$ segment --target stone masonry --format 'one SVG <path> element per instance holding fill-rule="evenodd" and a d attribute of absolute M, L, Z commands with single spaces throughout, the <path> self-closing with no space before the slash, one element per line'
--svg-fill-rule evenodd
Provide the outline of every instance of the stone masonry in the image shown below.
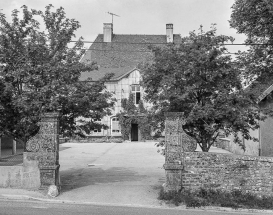
<path fill-rule="evenodd" d="M 182 176 L 182 188 L 195 189 L 202 187 L 205 188 L 218 188 L 226 191 L 237 190 L 235 189 L 253 193 L 260 195 L 273 195 L 273 158 L 250 156 L 245 156 L 230 154 L 226 154 L 202 152 L 189 152 L 185 153 Z"/>
<path fill-rule="evenodd" d="M 26 143 L 26 152 L 24 152 L 24 160 L 37 160 L 39 169 L 40 170 L 41 188 L 47 188 L 51 185 L 60 186 L 59 166 L 60 168 L 59 161 L 59 119 L 58 121 L 59 114 L 55 112 L 50 113 L 46 113 L 42 116 L 40 124 L 40 129 L 38 133 Z"/>
<path fill-rule="evenodd" d="M 60 168 L 59 161 L 59 114 L 55 112 L 45 113 L 41 118 L 40 124 L 40 128 L 39 132 L 26 143 L 26 150 L 23 155 L 23 165 L 13 166 L 5 166 L 0 168 L 0 187 L 9 188 L 37 189 L 46 189 L 50 190 L 50 194 L 53 198 L 59 194 L 60 185 L 59 166 Z"/>
<path fill-rule="evenodd" d="M 182 128 L 183 122 L 183 113 L 167 113 L 166 118 L 165 155 L 165 162 L 164 166 L 166 175 L 166 182 L 164 186 L 165 191 L 173 190 L 190 189 L 194 190 L 200 188 L 207 188 L 220 189 L 224 191 L 239 190 L 254 193 L 260 195 L 273 195 L 273 158 L 253 156 L 214 153 L 206 152 L 194 152 L 194 142 L 185 133 Z"/>
<path fill-rule="evenodd" d="M 184 161 L 184 157 L 185 152 L 191 151 L 195 151 L 197 145 L 195 141 L 184 132 L 183 127 L 184 122 L 183 117 L 184 117 L 183 113 L 177 112 L 172 112 L 164 114 L 166 118 L 165 131 L 165 162 L 164 167 L 166 174 L 166 182 L 164 186 L 164 190 L 179 190 L 181 187 L 181 175 L 184 167 L 183 165 Z"/>

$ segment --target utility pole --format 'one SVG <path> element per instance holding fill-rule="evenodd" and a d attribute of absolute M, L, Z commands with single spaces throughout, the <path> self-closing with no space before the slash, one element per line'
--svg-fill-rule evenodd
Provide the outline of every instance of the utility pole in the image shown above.
<path fill-rule="evenodd" d="M 109 12 L 107 13 L 110 14 L 112 17 L 112 25 L 113 23 L 113 16 L 121 17 L 119 15 Z"/>

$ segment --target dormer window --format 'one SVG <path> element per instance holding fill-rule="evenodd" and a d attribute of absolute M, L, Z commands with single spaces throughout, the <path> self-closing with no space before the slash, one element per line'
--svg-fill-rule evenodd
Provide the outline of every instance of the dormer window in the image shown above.
<path fill-rule="evenodd" d="M 131 91 L 133 95 L 134 100 L 134 104 L 139 104 L 140 98 L 141 100 L 140 85 L 132 85 L 131 87 Z"/>

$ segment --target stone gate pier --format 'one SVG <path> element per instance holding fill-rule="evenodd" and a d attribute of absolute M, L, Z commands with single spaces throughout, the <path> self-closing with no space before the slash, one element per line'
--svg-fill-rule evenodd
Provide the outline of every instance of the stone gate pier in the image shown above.
<path fill-rule="evenodd" d="M 58 193 L 60 187 L 59 162 L 59 113 L 52 112 L 50 113 L 46 113 L 42 116 L 39 124 L 40 128 L 39 132 L 26 143 L 26 149 L 23 155 L 23 165 L 11 166 L 2 166 L 0 169 L 0 187 L 9 188 L 36 189 L 47 189 L 50 187 L 55 187 L 56 191 L 54 195 Z"/>
<path fill-rule="evenodd" d="M 182 173 L 184 170 L 184 161 L 185 155 L 184 157 L 185 152 L 192 152 L 196 150 L 197 145 L 196 141 L 185 133 L 183 129 L 184 122 L 184 114 L 181 112 L 169 112 L 165 114 L 166 119 L 165 122 L 165 162 L 164 167 L 166 175 L 166 183 L 164 184 L 164 188 L 166 191 L 171 190 L 177 190 L 181 189 L 182 184 Z"/>
<path fill-rule="evenodd" d="M 52 185 L 60 186 L 60 182 L 59 167 L 60 169 L 59 160 L 59 113 L 54 112 L 50 113 L 46 113 L 41 117 L 40 128 L 39 132 L 26 143 L 26 152 L 24 152 L 24 164 L 33 161 L 38 161 L 38 166 L 40 173 L 40 184 L 41 182 L 40 188 L 45 189 Z"/>

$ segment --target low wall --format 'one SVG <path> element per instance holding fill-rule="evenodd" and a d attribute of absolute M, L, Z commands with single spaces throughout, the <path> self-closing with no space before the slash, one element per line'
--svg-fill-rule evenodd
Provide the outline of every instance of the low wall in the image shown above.
<path fill-rule="evenodd" d="M 33 189 L 37 189 L 41 186 L 40 177 L 40 171 L 38 165 L 38 161 L 33 160 L 29 160 L 26 156 L 25 152 L 24 154 L 24 163 L 23 165 L 13 166 L 1 166 L 0 173 L 0 187 L 5 188 L 14 188 Z"/>
<path fill-rule="evenodd" d="M 38 133 L 27 141 L 23 155 L 23 166 L 10 166 L 0 168 L 0 187 L 12 187 L 16 188 L 39 189 L 48 189 L 51 185 L 55 185 L 58 189 L 60 188 L 59 161 L 59 113 L 55 112 L 51 112 L 45 113 L 41 116 L 41 121 L 39 122 L 40 128 Z M 51 196 L 56 196 L 60 193 L 57 191 Z"/>
<path fill-rule="evenodd" d="M 250 155 L 259 156 L 259 153 L 260 143 L 256 141 L 244 139 L 241 134 L 238 134 L 239 137 L 242 142 L 245 146 L 245 150 L 243 150 L 241 146 L 239 144 L 235 143 L 234 136 L 232 135 L 227 136 L 229 137 L 223 138 L 219 138 L 219 139 L 215 144 L 216 147 L 222 148 L 226 150 L 235 154 L 242 155 Z M 249 131 L 251 136 L 256 138 L 259 139 L 259 129 L 255 129 L 257 130 L 251 130 Z M 268 156 L 265 154 L 261 154 L 261 156 Z"/>
<path fill-rule="evenodd" d="M 187 189 L 210 188 L 221 189 L 227 191 L 237 189 L 261 195 L 273 195 L 273 158 L 228 154 L 223 154 L 203 152 L 183 152 L 181 159 L 181 163 L 168 163 L 164 165 L 166 172 L 166 179 L 165 190 L 180 190 L 182 187 Z"/>

